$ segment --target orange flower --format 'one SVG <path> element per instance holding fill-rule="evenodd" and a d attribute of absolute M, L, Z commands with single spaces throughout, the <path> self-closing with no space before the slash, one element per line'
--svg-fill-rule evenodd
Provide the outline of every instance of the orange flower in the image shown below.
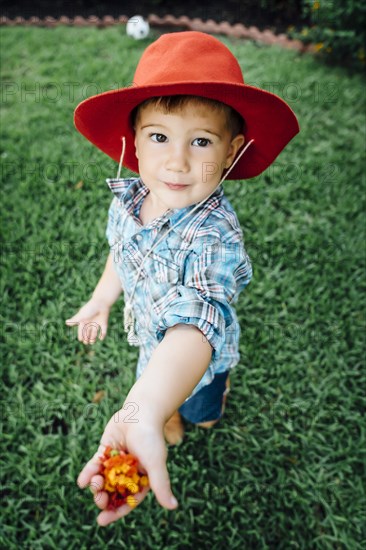
<path fill-rule="evenodd" d="M 137 501 L 134 496 L 150 483 L 147 476 L 138 471 L 138 459 L 131 454 L 120 450 L 107 447 L 104 453 L 100 458 L 100 473 L 104 478 L 104 489 L 109 495 L 109 501 L 107 509 L 115 509 L 126 503 L 132 508 L 137 505 Z"/>

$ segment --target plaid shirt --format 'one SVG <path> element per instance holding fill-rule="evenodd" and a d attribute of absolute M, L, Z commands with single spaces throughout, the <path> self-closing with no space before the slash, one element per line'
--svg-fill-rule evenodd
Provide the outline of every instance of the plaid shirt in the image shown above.
<path fill-rule="evenodd" d="M 240 328 L 233 305 L 237 301 L 239 293 L 249 282 L 252 276 L 250 260 L 244 248 L 242 231 L 236 215 L 221 186 L 200 208 L 173 229 L 167 235 L 146 259 L 142 268 L 132 301 L 136 321 L 135 328 L 140 348 L 136 377 L 140 376 L 147 365 L 153 351 L 162 339 L 168 328 L 180 323 L 195 325 L 203 333 L 202 340 L 207 339 L 213 349 L 212 357 L 209 367 L 189 397 L 211 382 L 215 374 L 226 371 L 234 367 L 239 361 L 239 344 Z M 114 195 L 109 210 L 106 234 L 126 298 L 131 298 L 138 270 L 145 255 L 170 227 L 183 218 L 194 205 L 185 208 L 169 210 L 144 226 L 138 218 L 142 203 L 149 190 L 139 178 L 108 179 L 107 183 Z"/>

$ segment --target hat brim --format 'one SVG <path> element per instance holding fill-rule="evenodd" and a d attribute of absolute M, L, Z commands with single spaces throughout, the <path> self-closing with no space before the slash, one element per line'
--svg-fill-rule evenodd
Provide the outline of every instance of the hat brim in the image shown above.
<path fill-rule="evenodd" d="M 287 103 L 274 94 L 249 85 L 214 82 L 186 82 L 160 85 L 138 86 L 105 92 L 89 98 L 80 103 L 75 110 L 74 121 L 76 127 L 88 140 L 118 163 L 121 153 L 121 137 L 126 136 L 126 147 L 123 165 L 138 174 L 138 160 L 135 154 L 134 142 L 135 138 L 130 116 L 133 109 L 142 102 L 152 97 L 175 95 L 196 95 L 220 101 L 232 107 L 245 119 L 246 125 L 245 137 L 247 142 L 253 138 L 254 142 L 229 174 L 227 180 L 253 178 L 260 174 L 272 163 L 287 144 L 299 131 L 298 121 L 294 113 Z"/>

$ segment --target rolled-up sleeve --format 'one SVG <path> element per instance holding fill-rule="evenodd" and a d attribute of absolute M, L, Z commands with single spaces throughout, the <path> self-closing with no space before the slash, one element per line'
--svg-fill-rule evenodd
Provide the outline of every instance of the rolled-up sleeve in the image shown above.
<path fill-rule="evenodd" d="M 177 296 L 163 311 L 160 317 L 156 333 L 159 343 L 163 338 L 166 330 L 174 325 L 182 323 L 191 324 L 197 327 L 213 348 L 212 360 L 213 364 L 218 360 L 226 340 L 227 331 L 232 330 L 236 322 L 232 305 L 237 299 L 239 292 L 250 282 L 252 272 L 250 260 L 241 241 L 229 243 L 213 243 L 202 246 L 201 252 L 194 250 L 189 254 L 185 265 L 183 283 L 177 285 Z"/>

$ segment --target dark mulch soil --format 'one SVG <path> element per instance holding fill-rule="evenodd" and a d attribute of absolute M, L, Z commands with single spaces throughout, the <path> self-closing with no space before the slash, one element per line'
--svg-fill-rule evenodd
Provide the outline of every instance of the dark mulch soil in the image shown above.
<path fill-rule="evenodd" d="M 35 15 L 41 18 L 48 16 L 59 17 L 63 15 L 70 17 L 81 15 L 85 17 L 92 15 L 100 16 L 111 15 L 115 17 L 122 15 L 132 16 L 137 15 L 146 16 L 152 12 L 160 16 L 170 14 L 177 16 L 186 15 L 191 18 L 198 17 L 204 20 L 211 19 L 217 22 L 225 20 L 232 24 L 242 23 L 247 26 L 255 25 L 262 29 L 269 28 L 278 32 L 285 31 L 289 25 L 301 25 L 301 1 L 285 3 L 281 7 L 279 2 L 272 2 L 271 6 L 265 9 L 260 8 L 260 3 L 252 0 L 210 0 L 206 2 L 201 2 L 197 0 L 187 0 L 178 4 L 176 0 L 169 0 L 165 1 L 159 0 L 112 1 L 100 2 L 96 0 L 75 0 L 71 2 L 57 1 L 37 1 L 33 2 L 18 2 L 0 1 L 0 10 L 2 15 L 12 18 L 20 16 L 27 18 Z"/>

